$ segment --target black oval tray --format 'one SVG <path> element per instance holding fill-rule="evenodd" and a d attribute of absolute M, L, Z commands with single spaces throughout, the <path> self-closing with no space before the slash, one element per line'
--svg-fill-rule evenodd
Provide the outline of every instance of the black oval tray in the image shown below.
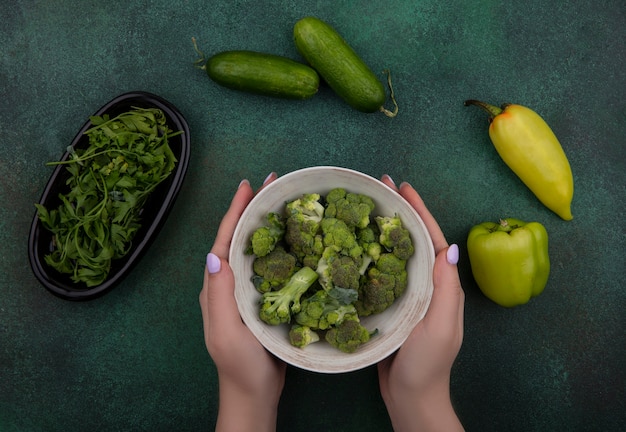
<path fill-rule="evenodd" d="M 130 92 L 118 96 L 102 107 L 94 115 L 101 116 L 107 113 L 112 118 L 135 107 L 146 108 L 159 108 L 164 112 L 170 129 L 184 132 L 168 140 L 169 144 L 178 161 L 172 173 L 151 194 L 141 212 L 141 227 L 135 235 L 131 249 L 125 257 L 113 261 L 109 275 L 103 284 L 88 288 L 86 284 L 73 282 L 68 275 L 63 274 L 48 266 L 43 258 L 52 251 L 52 234 L 44 228 L 35 212 L 29 235 L 29 257 L 31 268 L 41 284 L 55 295 L 68 300 L 84 300 L 91 299 L 103 294 L 121 282 L 146 252 L 165 222 L 182 185 L 188 167 L 190 150 L 190 137 L 188 124 L 182 115 L 172 104 L 160 97 L 146 92 Z M 64 165 L 57 165 L 49 180 L 39 201 L 44 206 L 49 209 L 56 208 L 61 202 L 58 195 L 67 191 L 66 181 L 69 175 Z M 75 148 L 84 148 L 88 146 L 88 138 L 83 133 L 93 125 L 88 120 L 72 141 L 71 146 Z M 67 151 L 60 160 L 67 160 L 70 155 Z"/>

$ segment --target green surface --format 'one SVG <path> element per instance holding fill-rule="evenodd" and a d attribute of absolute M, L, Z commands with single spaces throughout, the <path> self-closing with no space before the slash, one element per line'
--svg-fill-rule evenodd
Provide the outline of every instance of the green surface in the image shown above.
<path fill-rule="evenodd" d="M 460 274 L 467 295 L 465 341 L 453 371 L 452 392 L 455 406 L 468 431 L 626 431 L 625 354 L 626 150 L 626 9 L 623 0 L 527 2 L 405 0 L 384 2 L 202 1 L 70 1 L 2 0 L 0 10 L 0 133 L 3 151 L 0 161 L 0 380 L 0 432 L 61 431 L 197 431 L 213 429 L 217 406 L 217 373 L 204 347 L 198 299 L 205 257 L 213 241 L 218 223 L 242 177 L 258 186 L 271 170 L 281 174 L 312 165 L 343 165 L 377 177 L 387 172 L 398 182 L 406 180 L 416 186 L 451 242 L 461 244 Z M 156 93 L 177 105 L 189 121 L 192 137 L 192 158 L 185 185 L 163 231 L 141 263 L 122 285 L 98 300 L 73 304 L 50 295 L 33 277 L 27 258 L 27 238 L 34 207 L 52 170 L 43 163 L 58 159 L 87 117 L 112 98 L 131 89 Z M 290 35 L 293 24 L 305 15 L 314 15 L 334 25 L 376 73 L 390 67 L 401 112 L 395 119 L 354 111 L 325 87 L 309 101 L 283 101 L 240 93 L 219 87 L 193 66 L 192 35 L 207 53 L 230 49 L 253 49 L 299 59 Z M 469 97 L 493 103 L 514 102 L 534 108 L 553 127 L 570 160 L 575 177 L 574 220 L 566 223 L 544 208 L 501 161 L 488 140 L 486 114 L 462 104 Z M 464 241 L 471 225 L 502 217 L 541 221 L 549 231 L 552 273 L 544 293 L 525 306 L 508 311 L 482 297 L 471 276 Z M 279 415 L 279 431 L 390 431 L 391 427 L 378 392 L 375 368 L 329 377 L 290 369 Z M 305 385 L 322 398 L 314 411 L 300 392 Z"/>

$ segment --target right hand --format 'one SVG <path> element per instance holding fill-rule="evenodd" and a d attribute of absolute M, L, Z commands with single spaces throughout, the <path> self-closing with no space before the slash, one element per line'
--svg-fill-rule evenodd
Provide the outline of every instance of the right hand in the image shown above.
<path fill-rule="evenodd" d="M 461 347 L 463 336 L 464 294 L 461 285 L 456 264 L 458 260 L 458 249 L 457 245 L 449 246 L 439 226 L 416 191 L 407 183 L 402 183 L 398 189 L 389 176 L 385 175 L 382 180 L 386 185 L 399 192 L 416 210 L 424 222 L 432 239 L 436 256 L 433 273 L 434 290 L 429 308 L 425 316 L 417 325 L 397 352 L 378 364 L 379 381 L 381 392 L 396 432 L 418 430 L 422 431 L 437 430 L 454 431 L 464 430 L 452 408 L 449 392 L 451 368 Z"/>

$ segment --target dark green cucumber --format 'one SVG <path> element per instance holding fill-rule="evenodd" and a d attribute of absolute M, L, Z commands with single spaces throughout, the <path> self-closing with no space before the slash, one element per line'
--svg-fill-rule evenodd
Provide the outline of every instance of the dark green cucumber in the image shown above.
<path fill-rule="evenodd" d="M 319 76 L 315 70 L 305 64 L 280 56 L 252 51 L 225 51 L 214 55 L 206 61 L 205 68 L 208 75 L 215 82 L 226 87 L 238 90 L 270 96 L 294 99 L 308 99 L 317 93 L 319 85 Z"/>
<path fill-rule="evenodd" d="M 304 17 L 294 25 L 294 41 L 299 52 L 337 94 L 346 102 L 355 109 L 365 112 L 383 111 L 390 116 L 394 116 L 397 112 L 397 104 L 394 113 L 383 108 L 386 98 L 385 88 L 377 77 L 364 62 L 333 27 L 315 17 Z M 395 100 L 392 96 L 395 105 Z"/>

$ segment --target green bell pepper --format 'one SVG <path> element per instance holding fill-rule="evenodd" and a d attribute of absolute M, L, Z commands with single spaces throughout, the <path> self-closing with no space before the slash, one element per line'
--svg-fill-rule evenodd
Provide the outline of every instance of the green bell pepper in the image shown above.
<path fill-rule="evenodd" d="M 468 254 L 473 275 L 480 289 L 490 299 L 503 307 L 513 307 L 527 303 L 531 298 L 539 295 L 544 289 L 547 282 L 550 270 L 550 265 L 548 251 L 548 235 L 544 226 L 537 222 L 528 223 L 514 218 L 505 218 L 498 223 L 487 222 L 474 226 L 469 232 L 467 242 Z"/>

